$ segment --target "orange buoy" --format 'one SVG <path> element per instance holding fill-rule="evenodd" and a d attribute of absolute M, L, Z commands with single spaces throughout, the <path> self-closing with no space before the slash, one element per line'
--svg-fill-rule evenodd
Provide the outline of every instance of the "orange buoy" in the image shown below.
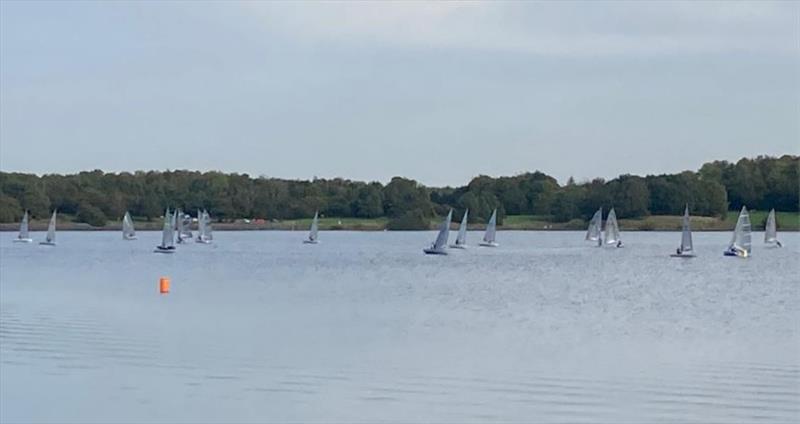
<path fill-rule="evenodd" d="M 164 294 L 169 293 L 170 289 L 170 279 L 167 277 L 161 277 L 159 281 L 159 289 L 161 294 Z"/>

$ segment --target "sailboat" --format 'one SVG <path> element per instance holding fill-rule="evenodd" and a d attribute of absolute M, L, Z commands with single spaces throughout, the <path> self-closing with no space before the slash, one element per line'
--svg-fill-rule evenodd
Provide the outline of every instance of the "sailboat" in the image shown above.
<path fill-rule="evenodd" d="M 497 247 L 500 245 L 495 241 L 496 231 L 496 219 L 497 209 L 494 209 L 492 214 L 487 225 L 485 234 L 482 241 L 478 244 L 481 246 L 488 247 Z"/>
<path fill-rule="evenodd" d="M 309 233 L 308 238 L 302 241 L 305 244 L 319 244 L 318 237 L 318 211 L 316 211 L 312 221 Z"/>
<path fill-rule="evenodd" d="M 777 232 L 775 215 L 775 211 L 776 210 L 772 209 L 769 214 L 767 220 L 765 231 L 764 243 L 770 246 L 777 247 L 782 247 L 781 242 L 777 240 Z"/>
<path fill-rule="evenodd" d="M 585 238 L 586 241 L 590 241 L 597 242 L 598 247 L 602 246 L 602 234 L 601 230 L 602 226 L 602 206 L 595 213 L 590 221 Z"/>
<path fill-rule="evenodd" d="M 465 249 L 467 248 L 466 241 L 466 236 L 468 224 L 468 214 L 469 210 L 467 209 L 464 214 L 462 220 L 460 224 L 459 229 L 455 243 L 450 245 L 449 247 L 454 248 Z"/>
<path fill-rule="evenodd" d="M 612 207 L 608 215 L 606 222 L 604 242 L 605 246 L 613 245 L 619 248 L 624 246 L 620 238 L 620 233 L 615 211 L 613 207 Z"/>
<path fill-rule="evenodd" d="M 57 212 L 58 211 L 54 210 L 49 223 L 46 237 L 45 241 L 39 243 L 40 245 L 44 245 L 55 246 L 56 244 L 56 226 Z"/>
<path fill-rule="evenodd" d="M 176 212 L 176 223 L 177 239 L 177 243 L 181 244 L 186 242 L 187 240 L 191 240 L 193 236 L 190 227 L 191 219 L 186 216 L 179 208 Z"/>
<path fill-rule="evenodd" d="M 751 253 L 751 225 L 749 215 L 745 206 L 743 206 L 739 215 L 735 229 L 730 243 L 728 249 L 724 253 L 725 256 L 749 257 Z"/>
<path fill-rule="evenodd" d="M 174 215 L 169 212 L 169 207 L 165 212 L 162 233 L 162 240 L 160 245 L 156 246 L 154 252 L 159 253 L 174 253 L 176 249 L 174 245 L 174 225 L 175 227 Z"/>
<path fill-rule="evenodd" d="M 428 248 L 423 249 L 424 253 L 428 254 L 443 255 L 447 255 L 446 248 L 448 241 L 449 237 L 449 233 L 452 216 L 452 208 L 442 223 L 437 237 L 433 244 Z"/>
<path fill-rule="evenodd" d="M 132 219 L 129 213 L 127 210 L 123 218 L 122 224 L 123 240 L 136 240 L 137 238 Z"/>
<path fill-rule="evenodd" d="M 687 203 L 682 221 L 682 230 L 681 243 L 675 254 L 671 254 L 670 257 L 687 258 L 695 257 L 693 250 L 693 246 L 688 205 Z"/>
<path fill-rule="evenodd" d="M 198 211 L 198 235 L 195 241 L 199 243 L 208 244 L 212 242 L 213 238 L 211 222 L 210 216 L 206 210 L 201 211 L 203 212 Z"/>
<path fill-rule="evenodd" d="M 29 218 L 28 211 L 26 210 L 22 219 L 20 226 L 19 234 L 17 238 L 13 240 L 14 242 L 29 243 L 33 241 L 30 237 L 29 232 Z"/>

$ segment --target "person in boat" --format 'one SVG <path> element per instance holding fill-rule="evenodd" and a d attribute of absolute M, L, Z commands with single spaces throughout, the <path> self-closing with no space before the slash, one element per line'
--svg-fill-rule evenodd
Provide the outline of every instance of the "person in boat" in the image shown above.
<path fill-rule="evenodd" d="M 621 240 L 619 240 L 616 245 L 617 248 L 619 248 L 623 247 L 623 244 Z"/>
<path fill-rule="evenodd" d="M 680 247 L 679 246 L 676 250 L 676 254 L 679 255 L 683 254 L 682 253 L 682 251 Z"/>
<path fill-rule="evenodd" d="M 776 240 L 776 243 L 778 247 L 783 247 L 781 243 L 781 242 Z"/>

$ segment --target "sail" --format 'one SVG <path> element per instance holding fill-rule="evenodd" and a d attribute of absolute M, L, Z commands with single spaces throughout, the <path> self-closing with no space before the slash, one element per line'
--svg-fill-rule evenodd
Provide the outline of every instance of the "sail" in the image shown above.
<path fill-rule="evenodd" d="M 318 211 L 316 211 L 312 221 L 308 238 L 311 241 L 316 241 L 318 237 Z"/>
<path fill-rule="evenodd" d="M 496 219 L 497 209 L 494 210 L 487 225 L 485 234 L 482 240 L 487 243 L 494 243 L 496 234 Z"/>
<path fill-rule="evenodd" d="M 204 238 L 207 240 L 213 240 L 213 231 L 210 216 L 208 212 L 204 210 L 203 212 L 204 220 Z"/>
<path fill-rule="evenodd" d="M 56 230 L 56 222 L 57 212 L 55 209 L 49 223 L 46 237 L 46 241 L 50 243 L 54 243 L 56 238 L 55 236 Z"/>
<path fill-rule="evenodd" d="M 620 240 L 620 235 L 616 215 L 614 208 L 612 208 L 609 213 L 607 218 L 605 232 L 605 244 L 617 244 Z"/>
<path fill-rule="evenodd" d="M 204 219 L 203 214 L 199 208 L 197 211 L 197 213 L 198 233 L 197 238 L 198 240 L 202 240 L 205 232 L 204 225 Z"/>
<path fill-rule="evenodd" d="M 26 210 L 23 217 L 22 221 L 20 225 L 19 235 L 18 238 L 21 239 L 28 239 L 29 237 L 29 216 L 27 210 Z"/>
<path fill-rule="evenodd" d="M 449 233 L 452 216 L 452 208 L 446 218 L 441 225 L 439 233 L 433 247 L 435 249 L 443 249 L 446 245 L 448 241 L 449 237 Z"/>
<path fill-rule="evenodd" d="M 775 211 L 776 210 L 772 209 L 769 214 L 767 220 L 765 231 L 764 242 L 768 244 L 772 244 L 777 242 L 777 232 L 775 215 Z"/>
<path fill-rule="evenodd" d="M 174 236 L 173 232 L 174 224 L 174 215 L 171 214 L 168 208 L 165 212 L 164 219 L 162 234 L 162 238 L 161 247 L 165 248 L 174 246 Z"/>
<path fill-rule="evenodd" d="M 135 230 L 134 228 L 132 218 L 127 210 L 123 218 L 123 238 L 132 238 L 136 236 Z"/>
<path fill-rule="evenodd" d="M 181 228 L 179 234 L 181 238 L 187 239 L 192 239 L 191 222 L 191 218 L 189 215 L 181 213 L 178 218 L 181 223 Z"/>
<path fill-rule="evenodd" d="M 590 241 L 596 241 L 600 239 L 601 226 L 602 216 L 602 207 L 595 212 L 595 213 L 590 221 L 587 231 L 586 235 L 585 240 Z"/>
<path fill-rule="evenodd" d="M 748 254 L 751 253 L 751 225 L 749 215 L 745 206 L 743 206 L 738 218 L 737 222 L 729 248 L 730 249 L 743 250 L 747 252 Z"/>
<path fill-rule="evenodd" d="M 682 222 L 682 233 L 681 244 L 680 248 L 681 252 L 689 252 L 693 250 L 693 245 L 691 232 L 689 211 L 688 209 L 688 205 L 686 205 L 685 211 Z"/>
<path fill-rule="evenodd" d="M 465 212 L 460 225 L 459 230 L 455 244 L 458 245 L 466 245 L 466 239 L 468 216 L 468 208 Z"/>

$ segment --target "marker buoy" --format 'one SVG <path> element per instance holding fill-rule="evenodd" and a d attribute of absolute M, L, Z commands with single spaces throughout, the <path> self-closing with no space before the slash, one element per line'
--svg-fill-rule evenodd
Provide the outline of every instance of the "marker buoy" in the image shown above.
<path fill-rule="evenodd" d="M 170 279 L 167 277 L 161 277 L 159 281 L 159 289 L 161 294 L 164 294 L 169 293 L 170 289 Z"/>

